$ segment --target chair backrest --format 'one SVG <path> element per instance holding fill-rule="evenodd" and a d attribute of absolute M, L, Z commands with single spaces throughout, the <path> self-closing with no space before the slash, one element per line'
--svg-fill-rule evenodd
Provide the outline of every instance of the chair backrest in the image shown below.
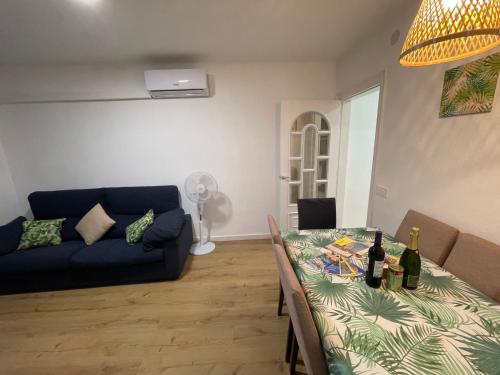
<path fill-rule="evenodd" d="M 470 234 L 460 233 L 456 242 L 443 267 L 448 271 L 470 284 L 474 287 L 490 297 L 500 302 L 500 285 L 499 281 L 500 267 L 500 245 L 495 244 Z"/>
<path fill-rule="evenodd" d="M 273 244 L 278 244 L 284 247 L 283 239 L 282 238 L 280 233 L 279 228 L 273 216 L 272 215 L 268 215 L 267 217 L 270 231 L 271 239 Z"/>
<path fill-rule="evenodd" d="M 290 263 L 287 255 L 283 247 L 275 244 L 274 249 L 283 289 L 284 295 L 288 308 L 293 327 L 304 363 L 307 369 L 308 375 L 328 375 L 328 370 L 321 343 L 311 312 L 302 288 Z"/>
<path fill-rule="evenodd" d="M 442 266 L 447 258 L 457 238 L 459 232 L 456 228 L 413 210 L 409 210 L 399 227 L 396 233 L 395 238 L 399 241 L 407 244 L 409 240 L 409 234 L 412 227 L 420 227 L 420 233 L 418 243 L 419 251 L 422 255 L 431 260 L 440 266 Z"/>
<path fill-rule="evenodd" d="M 300 230 L 307 229 L 331 229 L 336 228 L 336 203 L 335 198 L 309 198 L 307 199 L 298 199 L 297 203 L 298 207 L 298 211 L 299 221 L 298 225 Z"/>

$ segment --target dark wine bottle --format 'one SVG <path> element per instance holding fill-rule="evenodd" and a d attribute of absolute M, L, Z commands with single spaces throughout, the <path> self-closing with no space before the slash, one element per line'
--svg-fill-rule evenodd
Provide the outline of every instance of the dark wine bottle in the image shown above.
<path fill-rule="evenodd" d="M 382 233 L 380 230 L 376 230 L 374 245 L 369 249 L 368 254 L 368 265 L 365 278 L 367 285 L 374 288 L 379 288 L 382 282 L 385 252 L 381 245 L 382 243 Z"/>
<path fill-rule="evenodd" d="M 419 228 L 413 227 L 410 232 L 410 240 L 407 247 L 403 253 L 400 258 L 399 264 L 404 268 L 404 273 L 403 277 L 402 286 L 407 289 L 416 289 L 418 284 L 420 274 L 421 266 L 421 261 L 420 256 L 418 250 L 418 244 Z"/>

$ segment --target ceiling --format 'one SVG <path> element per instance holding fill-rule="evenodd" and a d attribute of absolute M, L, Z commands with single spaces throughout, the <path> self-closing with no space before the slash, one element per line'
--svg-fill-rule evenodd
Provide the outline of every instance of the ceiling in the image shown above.
<path fill-rule="evenodd" d="M 402 7 L 414 6 L 415 1 L 401 0 L 0 0 L 0 64 L 102 63 L 107 62 L 284 61 L 305 61 L 334 59 L 360 42 L 365 36 L 377 31 L 386 21 L 395 16 Z"/>

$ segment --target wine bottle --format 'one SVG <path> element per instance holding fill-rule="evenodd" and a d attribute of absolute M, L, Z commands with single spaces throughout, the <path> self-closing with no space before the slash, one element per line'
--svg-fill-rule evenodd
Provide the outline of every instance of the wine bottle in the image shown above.
<path fill-rule="evenodd" d="M 374 245 L 369 249 L 368 254 L 368 265 L 365 278 L 367 285 L 374 288 L 379 288 L 382 282 L 385 252 L 381 245 L 382 243 L 382 232 L 378 229 L 375 234 L 375 238 Z"/>
<path fill-rule="evenodd" d="M 410 240 L 407 247 L 404 251 L 400 258 L 399 264 L 404 268 L 404 273 L 403 277 L 402 286 L 407 289 L 416 289 L 418 284 L 420 274 L 421 266 L 421 261 L 420 256 L 418 250 L 418 244 L 419 228 L 413 227 L 410 232 Z"/>

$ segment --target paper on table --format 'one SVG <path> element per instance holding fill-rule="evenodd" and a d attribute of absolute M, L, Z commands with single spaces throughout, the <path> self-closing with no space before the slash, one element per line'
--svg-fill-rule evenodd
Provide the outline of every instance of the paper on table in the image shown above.
<path fill-rule="evenodd" d="M 338 239 L 332 244 L 328 245 L 327 248 L 333 252 L 341 255 L 345 257 L 349 257 L 353 255 L 363 256 L 369 249 L 370 245 L 348 237 L 343 237 Z"/>

